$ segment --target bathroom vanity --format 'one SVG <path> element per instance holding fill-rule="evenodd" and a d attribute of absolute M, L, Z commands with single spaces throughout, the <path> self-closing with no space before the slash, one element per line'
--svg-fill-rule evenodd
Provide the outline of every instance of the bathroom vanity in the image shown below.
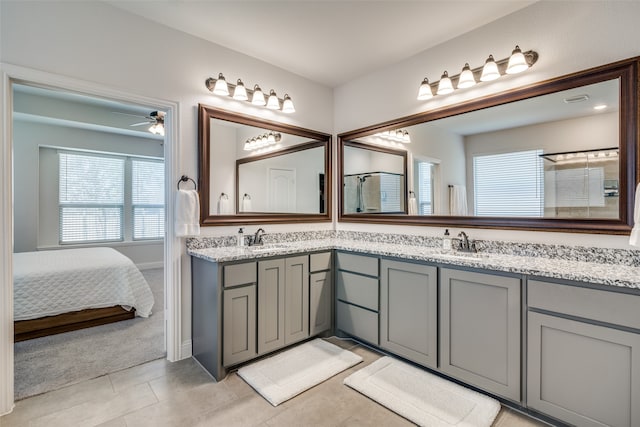
<path fill-rule="evenodd" d="M 193 356 L 217 379 L 223 379 L 228 369 L 307 338 L 329 332 L 354 338 L 501 399 L 519 409 L 574 425 L 640 426 L 640 332 L 640 267 L 500 254 L 463 254 L 443 252 L 439 248 L 332 238 L 278 244 L 260 249 L 227 247 L 190 250 L 193 271 Z"/>

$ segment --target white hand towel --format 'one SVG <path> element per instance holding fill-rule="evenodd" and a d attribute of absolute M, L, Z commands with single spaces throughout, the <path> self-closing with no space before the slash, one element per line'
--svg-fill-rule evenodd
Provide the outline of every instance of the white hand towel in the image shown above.
<path fill-rule="evenodd" d="M 468 215 L 466 191 L 466 187 L 461 185 L 451 185 L 449 189 L 450 215 L 457 216 L 464 216 Z"/>
<path fill-rule="evenodd" d="M 177 194 L 175 208 L 175 232 L 177 237 L 197 236 L 200 234 L 199 215 L 200 211 L 199 198 L 198 194 L 196 190 L 186 190 L 180 189 Z"/>
<path fill-rule="evenodd" d="M 224 196 L 221 196 L 219 200 L 218 212 L 220 215 L 224 215 L 229 214 L 230 205 L 228 197 Z"/>
<path fill-rule="evenodd" d="M 411 215 L 416 215 L 418 214 L 417 207 L 417 201 L 415 197 L 410 197 L 409 199 L 408 210 L 408 214 Z"/>
<path fill-rule="evenodd" d="M 242 201 L 242 211 L 245 212 L 251 212 L 252 210 L 251 199 L 247 197 L 244 197 Z"/>
<path fill-rule="evenodd" d="M 640 182 L 636 188 L 635 196 L 634 213 L 634 223 L 629 240 L 629 244 L 633 246 L 640 247 Z"/>

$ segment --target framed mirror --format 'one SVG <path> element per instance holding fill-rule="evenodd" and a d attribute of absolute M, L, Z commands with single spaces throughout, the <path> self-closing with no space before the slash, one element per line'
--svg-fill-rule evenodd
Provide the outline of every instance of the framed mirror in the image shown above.
<path fill-rule="evenodd" d="M 331 135 L 294 126 L 261 119 L 200 104 L 199 109 L 199 178 L 198 186 L 201 204 L 201 226 L 261 223 L 314 222 L 331 221 Z"/>
<path fill-rule="evenodd" d="M 387 122 L 339 135 L 339 221 L 560 231 L 626 234 L 632 229 L 633 198 L 637 176 L 638 124 L 638 57 L 511 91 Z M 361 149 L 376 152 L 382 147 L 403 151 L 407 157 L 406 188 L 404 195 L 408 207 L 405 213 L 387 214 L 353 210 L 351 206 L 358 203 L 357 194 L 348 193 L 349 174 L 348 153 L 355 142 Z"/>

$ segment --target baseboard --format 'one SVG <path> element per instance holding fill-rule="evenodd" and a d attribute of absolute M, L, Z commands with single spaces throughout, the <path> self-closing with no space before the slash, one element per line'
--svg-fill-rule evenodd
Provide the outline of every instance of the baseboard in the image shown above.
<path fill-rule="evenodd" d="M 164 262 L 162 261 L 158 261 L 156 262 L 141 263 L 135 265 L 140 270 L 146 270 L 150 269 L 163 268 L 164 266 Z"/>
<path fill-rule="evenodd" d="M 191 340 L 187 340 L 182 343 L 180 354 L 180 360 L 184 359 L 189 358 L 192 356 L 192 342 Z"/>

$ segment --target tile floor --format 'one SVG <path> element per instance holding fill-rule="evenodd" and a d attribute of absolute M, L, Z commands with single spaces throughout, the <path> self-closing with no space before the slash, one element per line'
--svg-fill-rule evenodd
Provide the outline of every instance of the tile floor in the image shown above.
<path fill-rule="evenodd" d="M 344 426 L 412 426 L 408 421 L 342 384 L 344 378 L 377 359 L 381 355 L 352 341 L 342 341 L 330 337 L 330 341 L 362 356 L 365 361 L 321 384 L 274 408 L 234 373 L 219 383 L 215 383 L 201 367 L 191 359 L 174 363 L 158 360 L 17 402 L 13 413 L 0 418 L 0 427 L 31 426 L 35 427 L 78 426 L 125 427 L 164 426 Z M 494 427 L 534 427 L 545 425 L 504 407 L 494 423 Z"/>

